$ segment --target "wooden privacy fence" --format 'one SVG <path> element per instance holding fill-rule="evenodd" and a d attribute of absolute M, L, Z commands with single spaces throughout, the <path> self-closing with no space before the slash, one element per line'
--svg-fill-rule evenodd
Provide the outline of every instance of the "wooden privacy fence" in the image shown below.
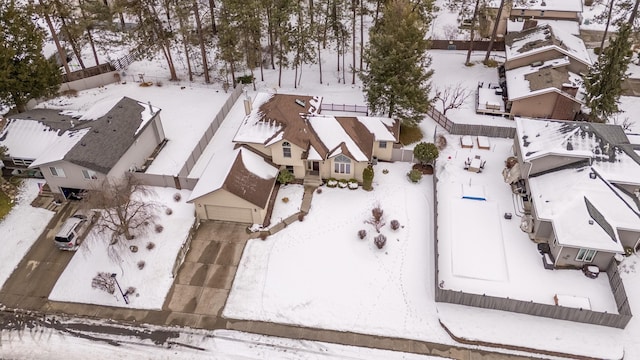
<path fill-rule="evenodd" d="M 616 264 L 613 260 L 606 271 L 618 310 L 618 314 L 545 304 L 507 298 L 468 293 L 461 291 L 442 289 L 439 277 L 438 226 L 437 178 L 434 173 L 433 189 L 434 193 L 434 209 L 433 213 L 434 237 L 435 284 L 435 301 L 470 306 L 495 310 L 499 310 L 570 321 L 618 328 L 622 329 L 626 327 L 632 316 L 622 281 L 619 276 Z"/>
<path fill-rule="evenodd" d="M 138 172 L 133 172 L 133 177 L 139 180 L 143 184 L 150 186 L 167 187 L 172 187 L 178 189 L 182 189 L 193 190 L 197 182 L 197 179 L 176 176 L 157 174 L 153 174 Z"/>
<path fill-rule="evenodd" d="M 451 134 L 458 135 L 486 136 L 491 137 L 514 138 L 517 130 L 513 127 L 506 127 L 486 125 L 464 124 L 456 123 L 449 119 L 439 111 L 432 106 L 427 110 L 427 115 L 433 119 L 437 124 L 441 126 Z"/>
<path fill-rule="evenodd" d="M 197 229 L 199 226 L 199 222 L 196 217 L 194 222 L 191 227 L 187 237 L 183 243 L 178 253 L 173 266 L 172 271 L 172 277 L 175 278 L 181 266 L 184 262 L 187 253 L 190 247 L 192 239 L 195 234 Z"/>
<path fill-rule="evenodd" d="M 360 113 L 368 115 L 368 107 L 363 105 L 340 104 L 321 103 L 320 110 L 332 111 L 351 112 Z"/>
<path fill-rule="evenodd" d="M 215 134 L 233 105 L 239 97 L 243 90 L 242 86 L 237 86 L 233 91 L 213 120 L 191 152 L 178 174 L 179 177 L 187 178 L 190 172 L 202 153 L 205 149 Z"/>
<path fill-rule="evenodd" d="M 108 73 L 115 70 L 110 64 L 100 64 L 100 65 L 87 68 L 82 70 L 74 71 L 68 74 L 62 74 L 62 83 L 66 83 L 87 78 L 89 77 L 96 76 L 101 74 Z"/>
<path fill-rule="evenodd" d="M 453 50 L 468 50 L 470 46 L 470 41 L 466 40 L 430 40 L 430 49 Z M 489 45 L 489 41 L 485 40 L 480 41 L 475 39 L 472 46 L 472 51 L 486 51 Z M 505 45 L 504 41 L 494 41 L 492 49 L 494 51 L 505 51 Z"/>

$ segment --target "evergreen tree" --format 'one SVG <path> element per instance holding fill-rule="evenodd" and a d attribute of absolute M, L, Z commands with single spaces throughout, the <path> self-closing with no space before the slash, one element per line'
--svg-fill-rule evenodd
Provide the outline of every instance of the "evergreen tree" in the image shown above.
<path fill-rule="evenodd" d="M 50 61 L 45 58 L 42 52 L 44 33 L 32 20 L 34 9 L 28 5 L 18 5 L 12 0 L 0 0 L 0 104 L 4 106 L 13 107 L 19 112 L 25 111 L 27 102 L 32 99 L 53 95 L 58 91 L 61 79 L 60 71 L 54 61 Z"/>
<path fill-rule="evenodd" d="M 382 17 L 370 31 L 370 42 L 365 51 L 365 56 L 368 66 L 360 75 L 368 104 L 373 113 L 386 113 L 391 117 L 398 117 L 405 125 L 414 126 L 421 121 L 431 102 L 429 98 L 430 85 L 429 80 L 434 72 L 429 69 L 431 60 L 427 53 L 428 41 L 424 39 L 428 26 L 428 18 L 422 15 L 417 11 L 412 11 L 412 5 L 406 0 L 391 0 L 386 4 Z"/>
<path fill-rule="evenodd" d="M 414 151 L 414 155 L 415 159 L 419 161 L 420 163 L 424 165 L 428 164 L 432 164 L 439 155 L 439 152 L 437 148 L 434 143 L 429 143 L 421 142 L 415 146 Z"/>
<path fill-rule="evenodd" d="M 585 76 L 584 81 L 586 96 L 586 104 L 591 111 L 591 117 L 592 121 L 606 121 L 607 117 L 615 113 L 619 112 L 618 105 L 618 101 L 622 91 L 622 83 L 627 77 L 626 73 L 632 54 L 630 40 L 631 27 L 628 23 L 621 26 L 616 37 L 607 48 L 601 51 L 595 64 L 590 68 L 589 73 Z"/>

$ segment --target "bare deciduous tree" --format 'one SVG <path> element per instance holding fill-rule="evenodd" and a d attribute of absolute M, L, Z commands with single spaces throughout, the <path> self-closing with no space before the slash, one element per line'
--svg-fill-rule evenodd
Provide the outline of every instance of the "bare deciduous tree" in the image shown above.
<path fill-rule="evenodd" d="M 96 225 L 104 231 L 109 231 L 113 232 L 112 244 L 116 243 L 119 236 L 123 235 L 128 241 L 134 238 L 133 231 L 140 231 L 153 224 L 157 216 L 158 204 L 144 200 L 144 196 L 153 194 L 153 190 L 144 186 L 135 178 L 128 173 L 124 178 L 106 178 L 94 189 L 90 191 L 86 197 L 85 206 L 94 209 L 99 209 L 100 219 Z"/>
<path fill-rule="evenodd" d="M 450 85 L 441 90 L 442 89 L 437 89 L 436 92 L 435 100 L 439 101 L 442 105 L 442 114 L 445 115 L 448 110 L 460 108 L 471 94 L 471 93 L 467 88 L 463 87 L 461 83 L 454 85 Z"/>
<path fill-rule="evenodd" d="M 370 219 L 364 222 L 373 225 L 378 233 L 380 233 L 380 229 L 386 224 L 383 220 L 383 216 L 384 212 L 380 205 L 378 203 L 372 210 L 372 215 Z"/>
<path fill-rule="evenodd" d="M 612 123 L 616 125 L 618 125 L 622 127 L 624 131 L 629 131 L 635 125 L 635 121 L 631 121 L 629 117 L 625 117 L 622 119 L 620 119 L 619 114 L 617 114 L 612 117 Z"/>
<path fill-rule="evenodd" d="M 115 290 L 115 281 L 111 274 L 104 272 L 99 272 L 92 280 L 91 287 L 97 289 L 102 290 L 110 294 L 114 294 Z"/>

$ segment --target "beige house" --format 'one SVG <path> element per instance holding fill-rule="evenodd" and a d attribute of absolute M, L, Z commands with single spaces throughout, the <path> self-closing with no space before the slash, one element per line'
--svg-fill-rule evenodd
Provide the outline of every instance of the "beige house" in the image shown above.
<path fill-rule="evenodd" d="M 253 109 L 239 128 L 233 141 L 250 147 L 263 154 L 275 164 L 292 172 L 297 179 L 316 180 L 331 178 L 342 179 L 354 178 L 362 182 L 362 172 L 369 164 L 378 160 L 391 161 L 393 144 L 398 143 L 399 129 L 399 121 L 388 118 L 360 116 L 356 117 L 322 116 L 319 111 L 322 99 L 318 97 L 259 93 L 253 104 Z"/>
<path fill-rule="evenodd" d="M 164 144 L 165 136 L 160 117 L 160 109 L 128 98 L 124 97 L 108 100 L 95 106 L 82 116 L 65 111 L 38 109 L 15 115 L 9 119 L 0 137 L 0 144 L 9 148 L 4 162 L 23 167 L 12 169 L 17 173 L 35 171 L 44 178 L 54 194 L 67 197 L 82 190 L 91 189 L 106 177 L 119 178 L 127 172 L 143 169 L 150 156 Z"/>
<path fill-rule="evenodd" d="M 517 169 L 518 175 L 509 178 L 515 193 L 519 195 L 524 213 L 522 227 L 535 242 L 549 244 L 550 258 L 555 268 L 580 268 L 585 265 L 595 265 L 603 270 L 607 269 L 615 255 L 624 253 L 625 248 L 637 249 L 640 242 L 640 157 L 628 140 L 621 127 L 615 125 L 516 118 L 517 135 L 514 140 L 514 147 L 518 161 Z"/>
<path fill-rule="evenodd" d="M 216 220 L 238 222 L 252 224 L 260 224 L 264 223 L 268 208 L 269 201 L 272 195 L 278 171 L 278 167 L 272 164 L 261 155 L 245 147 L 240 147 L 227 154 L 214 157 L 207 166 L 195 187 L 188 201 L 195 204 L 197 218 L 201 220 Z"/>
<path fill-rule="evenodd" d="M 399 122 L 390 118 L 325 116 L 320 114 L 322 98 L 309 96 L 259 93 L 251 105 L 247 104 L 248 112 L 233 138 L 234 149 L 221 150 L 212 158 L 200 177 L 189 200 L 195 204 L 198 220 L 218 220 L 258 224 L 263 224 L 269 221 L 267 217 L 269 204 L 272 199 L 277 176 L 282 169 L 287 169 L 298 179 L 311 186 L 319 186 L 327 178 L 362 180 L 362 173 L 369 164 L 381 160 L 391 161 L 393 144 L 398 142 Z"/>

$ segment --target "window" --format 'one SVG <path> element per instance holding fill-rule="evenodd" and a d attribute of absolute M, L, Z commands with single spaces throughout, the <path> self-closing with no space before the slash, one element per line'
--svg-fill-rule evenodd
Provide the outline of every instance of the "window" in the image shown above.
<path fill-rule="evenodd" d="M 351 173 L 350 168 L 351 164 L 351 160 L 347 157 L 343 155 L 338 155 L 334 160 L 335 169 L 335 173 L 344 174 L 349 174 Z"/>
<path fill-rule="evenodd" d="M 33 161 L 34 160 L 24 159 L 15 158 L 13 159 L 12 160 L 14 165 L 29 166 Z"/>
<path fill-rule="evenodd" d="M 51 174 L 56 177 L 65 177 L 65 174 L 62 168 L 53 167 L 49 167 Z"/>
<path fill-rule="evenodd" d="M 387 142 L 385 141 L 380 141 L 379 144 L 379 148 L 386 148 L 387 146 Z"/>
<path fill-rule="evenodd" d="M 591 262 L 593 261 L 597 252 L 596 250 L 586 249 L 579 249 L 576 259 L 576 261 Z"/>
<path fill-rule="evenodd" d="M 289 173 L 294 174 L 294 167 L 290 165 L 288 165 L 284 167 L 286 168 L 286 169 Z"/>
<path fill-rule="evenodd" d="M 83 176 L 84 178 L 88 180 L 92 180 L 97 179 L 97 175 L 94 171 L 90 170 L 82 170 Z"/>
<path fill-rule="evenodd" d="M 283 157 L 287 158 L 291 158 L 291 145 L 290 143 L 285 141 L 282 145 L 283 151 Z"/>

